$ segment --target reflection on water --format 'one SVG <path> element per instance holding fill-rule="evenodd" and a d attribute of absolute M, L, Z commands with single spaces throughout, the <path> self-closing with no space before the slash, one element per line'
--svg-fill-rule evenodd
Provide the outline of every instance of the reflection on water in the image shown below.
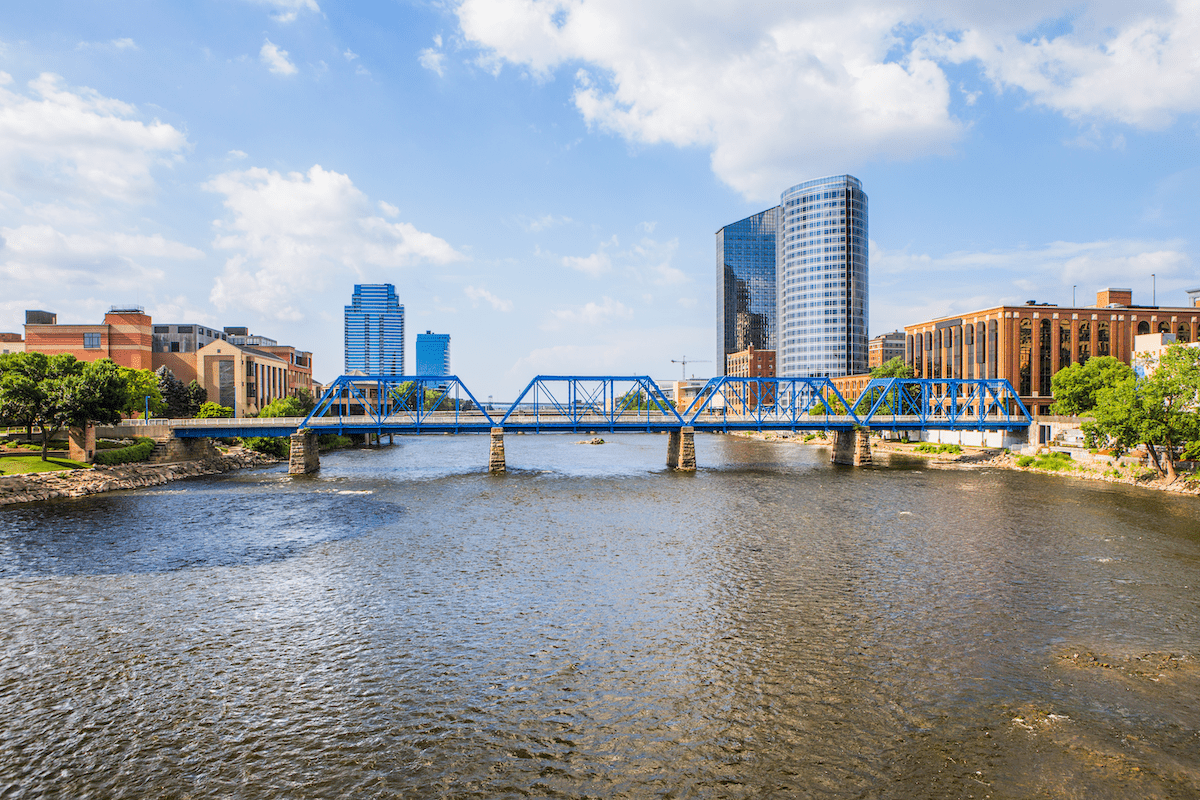
<path fill-rule="evenodd" d="M 41 504 L 0 513 L 0 790 L 5 796 L 372 797 L 1196 797 L 1200 792 L 1197 646 L 1200 503 L 1126 488 L 1007 472 L 939 472 L 911 462 L 870 469 L 831 468 L 824 449 L 698 435 L 698 475 L 665 471 L 665 436 L 617 436 L 601 447 L 575 444 L 581 437 L 509 436 L 506 445 L 510 475 L 486 475 L 486 437 L 408 438 L 392 448 L 326 455 L 318 478 L 289 478 L 279 469 L 172 484 L 171 489 Z"/>

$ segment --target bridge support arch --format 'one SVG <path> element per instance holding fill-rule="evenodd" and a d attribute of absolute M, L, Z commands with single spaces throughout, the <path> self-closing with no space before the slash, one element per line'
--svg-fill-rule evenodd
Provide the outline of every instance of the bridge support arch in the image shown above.
<path fill-rule="evenodd" d="M 506 472 L 506 466 L 503 433 L 504 435 L 504 429 L 500 427 L 492 427 L 490 433 L 489 473 L 502 473 Z"/>
<path fill-rule="evenodd" d="M 290 452 L 288 473 L 292 475 L 299 474 L 310 474 L 318 471 L 320 466 L 319 462 L 318 441 L 316 432 L 310 429 L 303 429 L 290 435 Z"/>
<path fill-rule="evenodd" d="M 871 452 L 869 434 L 869 430 L 865 428 L 835 431 L 831 459 L 832 463 L 856 466 L 871 464 Z"/>
<path fill-rule="evenodd" d="M 696 471 L 696 463 L 694 441 L 694 427 L 687 426 L 676 430 L 669 430 L 667 462 L 669 468 L 680 471 Z"/>

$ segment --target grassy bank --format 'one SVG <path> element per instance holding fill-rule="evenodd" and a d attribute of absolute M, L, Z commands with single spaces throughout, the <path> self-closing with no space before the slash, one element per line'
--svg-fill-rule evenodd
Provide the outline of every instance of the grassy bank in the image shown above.
<path fill-rule="evenodd" d="M 0 475 L 13 475 L 79 469 L 90 469 L 92 465 L 60 457 L 50 457 L 44 462 L 39 455 L 8 455 L 0 457 Z"/>

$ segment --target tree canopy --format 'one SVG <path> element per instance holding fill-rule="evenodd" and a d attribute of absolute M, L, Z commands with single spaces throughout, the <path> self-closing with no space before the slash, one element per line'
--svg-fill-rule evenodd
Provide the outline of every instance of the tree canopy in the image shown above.
<path fill-rule="evenodd" d="M 1051 408 L 1052 413 L 1073 416 L 1083 415 L 1092 411 L 1097 405 L 1098 394 L 1102 389 L 1113 388 L 1135 375 L 1130 366 L 1112 356 L 1091 357 L 1083 364 L 1076 363 L 1056 373 L 1052 379 L 1052 391 L 1055 401 Z"/>
<path fill-rule="evenodd" d="M 1093 419 L 1083 425 L 1090 446 L 1104 445 L 1120 454 L 1140 444 L 1145 446 L 1159 474 L 1174 482 L 1176 476 L 1175 463 L 1177 450 L 1200 437 L 1200 349 L 1175 345 L 1165 351 L 1154 368 L 1141 380 L 1128 366 L 1123 365 L 1127 371 L 1116 383 L 1098 388 L 1092 413 Z"/>
<path fill-rule="evenodd" d="M 899 356 L 891 359 L 880 366 L 871 370 L 870 375 L 873 378 L 913 378 L 913 372 L 912 367 L 906 364 L 903 357 Z"/>
<path fill-rule="evenodd" d="M 83 427 L 93 422 L 116 424 L 121 420 L 121 410 L 130 404 L 129 384 L 118 366 L 106 358 L 92 362 L 83 362 L 68 354 L 49 356 L 42 353 L 31 352 L 0 356 L 0 417 L 24 425 L 30 430 L 36 425 L 41 431 L 43 461 L 51 439 L 63 427 Z"/>

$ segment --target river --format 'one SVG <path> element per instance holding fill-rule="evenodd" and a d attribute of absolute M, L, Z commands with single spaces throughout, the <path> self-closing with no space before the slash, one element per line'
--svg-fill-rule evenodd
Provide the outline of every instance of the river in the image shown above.
<path fill-rule="evenodd" d="M 581 436 L 506 436 L 509 475 L 486 475 L 487 437 L 410 437 L 392 447 L 325 454 L 319 476 L 289 478 L 283 466 L 129 492 L 0 509 L 0 797 L 347 798 L 763 798 L 1195 798 L 1200 792 L 1200 500 L 1124 486 L 1008 471 L 932 469 L 913 459 L 859 469 L 828 465 L 828 449 L 697 434 L 697 474 L 666 472 L 664 435 L 610 435 L 603 446 L 576 445 Z"/>

